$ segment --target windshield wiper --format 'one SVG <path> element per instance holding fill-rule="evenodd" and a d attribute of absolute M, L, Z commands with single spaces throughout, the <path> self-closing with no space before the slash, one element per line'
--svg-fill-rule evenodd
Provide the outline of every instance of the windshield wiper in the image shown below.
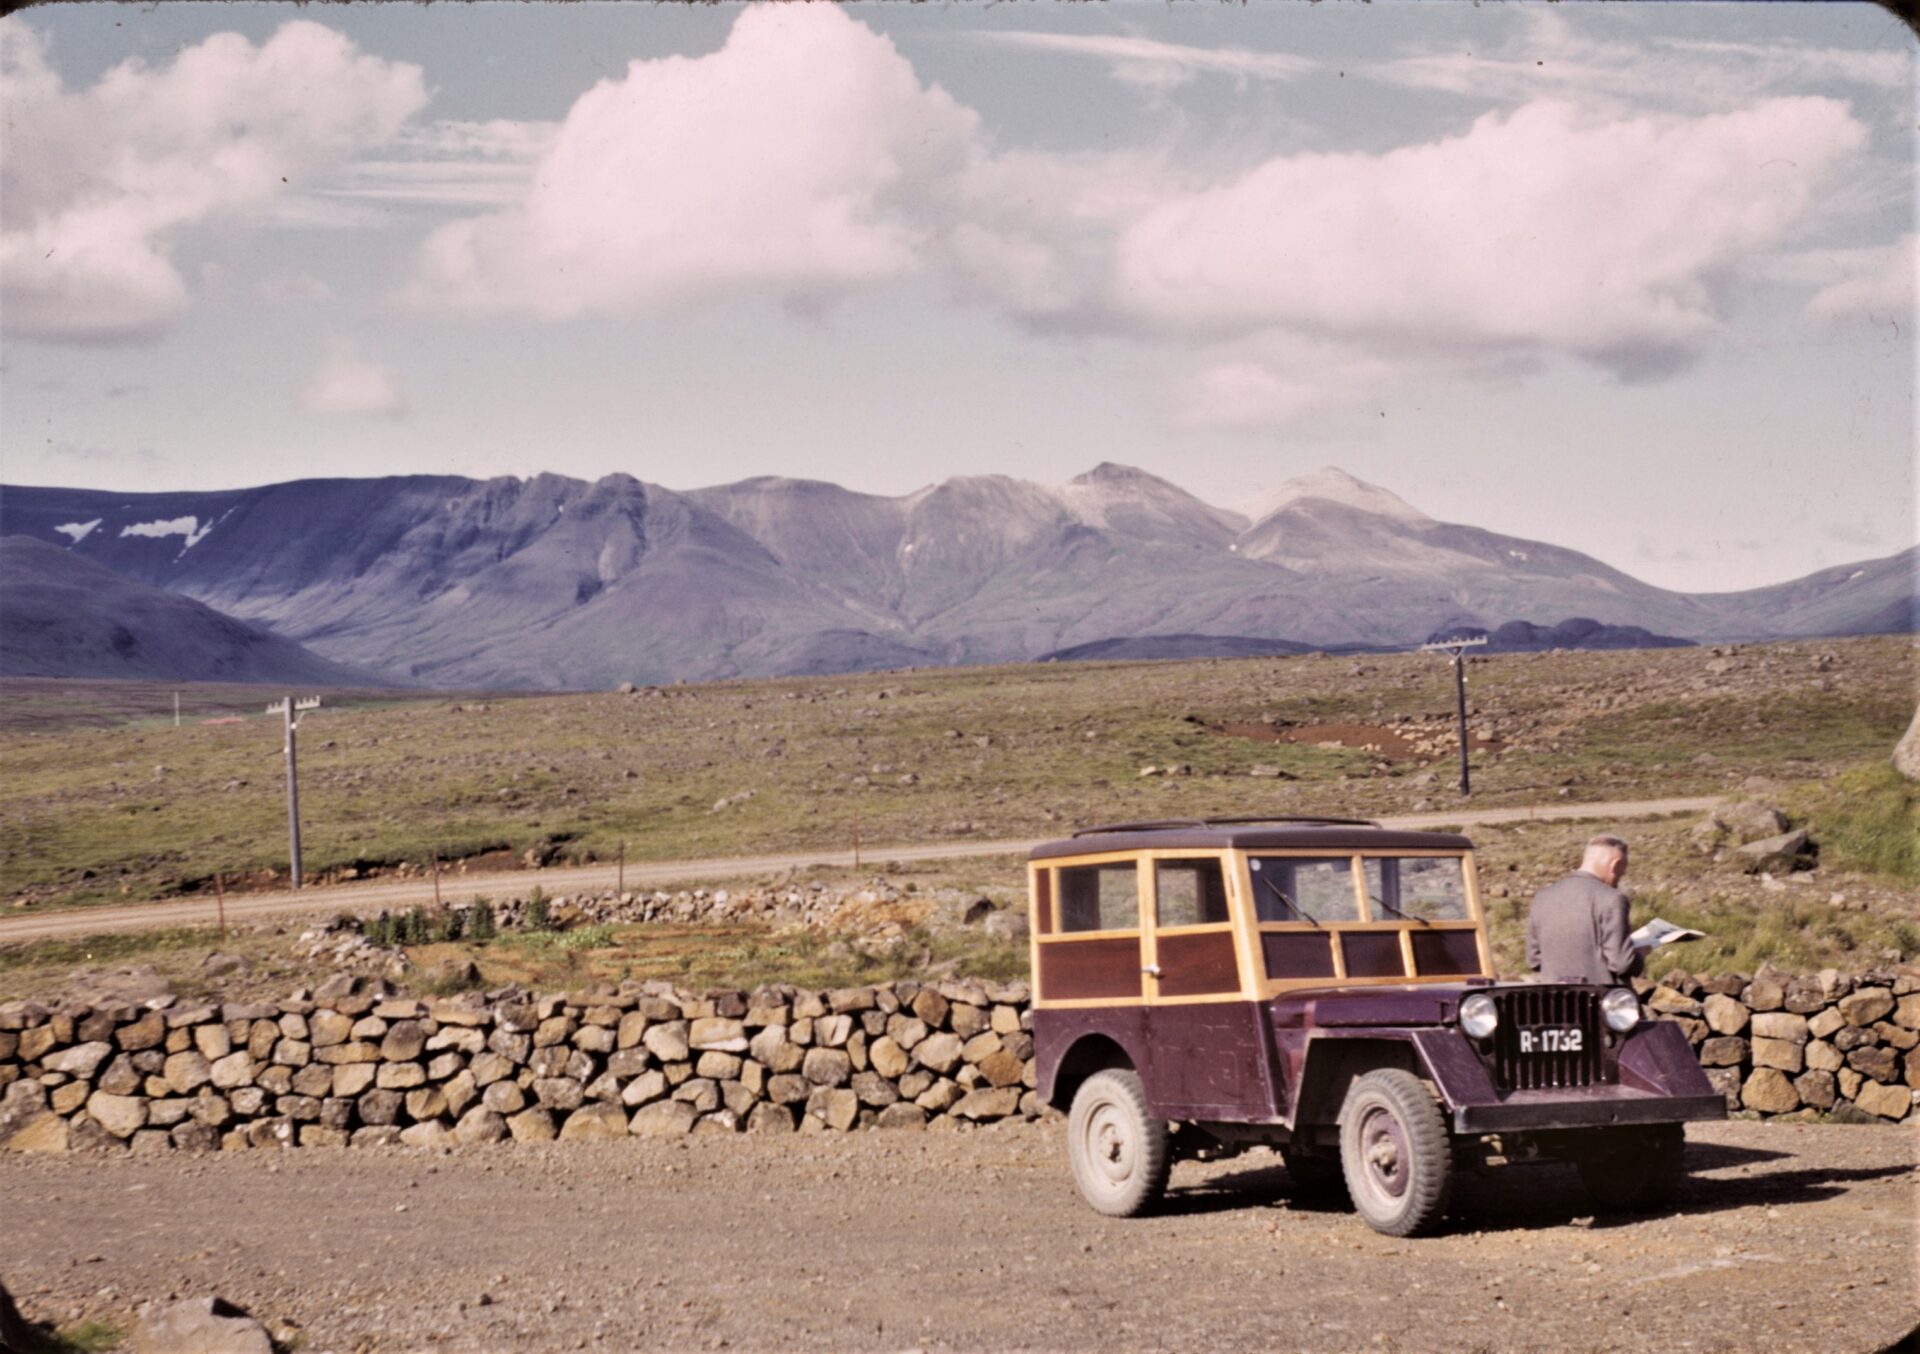
<path fill-rule="evenodd" d="M 1317 919 L 1303 909 L 1268 878 L 1262 874 L 1260 880 L 1283 906 L 1300 918 L 1305 920 L 1318 929 L 1323 929 Z"/>
<path fill-rule="evenodd" d="M 1406 913 L 1397 906 L 1387 902 L 1382 898 L 1377 898 L 1369 894 L 1369 901 L 1381 907 L 1406 920 L 1413 921 L 1430 928 L 1432 924 L 1428 919 Z"/>

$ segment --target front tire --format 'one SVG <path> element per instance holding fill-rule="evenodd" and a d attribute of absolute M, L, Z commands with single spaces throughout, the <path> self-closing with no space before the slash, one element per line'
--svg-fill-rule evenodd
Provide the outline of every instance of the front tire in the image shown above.
<path fill-rule="evenodd" d="M 1350 1198 L 1361 1217 L 1374 1231 L 1403 1238 L 1432 1230 L 1445 1214 L 1453 1181 L 1451 1144 L 1444 1117 L 1424 1082 L 1405 1070 L 1381 1069 L 1359 1076 L 1349 1089 L 1339 1118 L 1341 1162 Z"/>
<path fill-rule="evenodd" d="M 1593 1142 L 1577 1156 L 1576 1165 L 1585 1189 L 1596 1206 L 1606 1211 L 1638 1211 L 1657 1207 L 1670 1200 L 1684 1176 L 1684 1127 L 1678 1123 L 1634 1128 L 1610 1129 L 1595 1133 Z"/>
<path fill-rule="evenodd" d="M 1106 1070 L 1090 1076 L 1075 1092 L 1068 1119 L 1068 1148 L 1074 1180 L 1084 1199 L 1099 1213 L 1116 1217 L 1134 1216 L 1153 1205 L 1165 1192 L 1171 1163 L 1166 1121 L 1151 1116 L 1140 1077 L 1131 1070 Z"/>

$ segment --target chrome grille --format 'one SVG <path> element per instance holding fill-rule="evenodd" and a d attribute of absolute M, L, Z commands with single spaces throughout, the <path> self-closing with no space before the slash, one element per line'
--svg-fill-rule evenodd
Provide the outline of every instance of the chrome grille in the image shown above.
<path fill-rule="evenodd" d="M 1491 993 L 1499 1011 L 1499 1021 L 1491 1041 L 1496 1080 L 1503 1089 L 1520 1090 L 1586 1086 L 1612 1080 L 1604 1054 L 1605 1035 L 1599 1005 L 1600 992 L 1590 989 L 1541 986 L 1497 989 Z M 1581 1047 L 1578 1051 L 1521 1052 L 1520 1031 L 1543 1028 L 1581 1030 Z"/>

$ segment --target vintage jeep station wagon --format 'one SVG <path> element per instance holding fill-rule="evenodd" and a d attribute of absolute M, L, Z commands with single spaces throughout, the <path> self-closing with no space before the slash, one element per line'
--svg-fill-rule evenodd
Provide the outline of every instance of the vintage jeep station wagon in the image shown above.
<path fill-rule="evenodd" d="M 1092 828 L 1033 850 L 1029 866 L 1037 1071 L 1041 1097 L 1068 1113 L 1069 1159 L 1082 1196 L 1101 1213 L 1133 1215 L 1160 1197 L 1175 1158 L 1219 1158 L 1258 1144 L 1279 1148 L 1299 1189 L 1332 1194 L 1343 1187 L 1367 1224 L 1396 1236 L 1428 1230 L 1442 1218 L 1458 1168 L 1541 1160 L 1573 1161 L 1598 1204 L 1629 1207 L 1657 1201 L 1680 1177 L 1684 1121 L 1725 1117 L 1725 1102 L 1706 1079 L 1678 1025 L 1646 1020 L 1631 989 L 1494 979 L 1469 840 L 1459 835 L 1394 831 L 1357 820 L 1267 818 L 1138 823 Z"/>

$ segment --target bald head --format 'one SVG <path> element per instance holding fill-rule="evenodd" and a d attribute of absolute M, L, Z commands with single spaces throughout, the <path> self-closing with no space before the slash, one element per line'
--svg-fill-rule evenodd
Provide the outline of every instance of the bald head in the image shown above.
<path fill-rule="evenodd" d="M 1611 834 L 1600 834 L 1591 838 L 1585 848 L 1580 869 L 1599 878 L 1611 887 L 1616 886 L 1626 870 L 1628 862 L 1628 846 L 1624 840 Z"/>

